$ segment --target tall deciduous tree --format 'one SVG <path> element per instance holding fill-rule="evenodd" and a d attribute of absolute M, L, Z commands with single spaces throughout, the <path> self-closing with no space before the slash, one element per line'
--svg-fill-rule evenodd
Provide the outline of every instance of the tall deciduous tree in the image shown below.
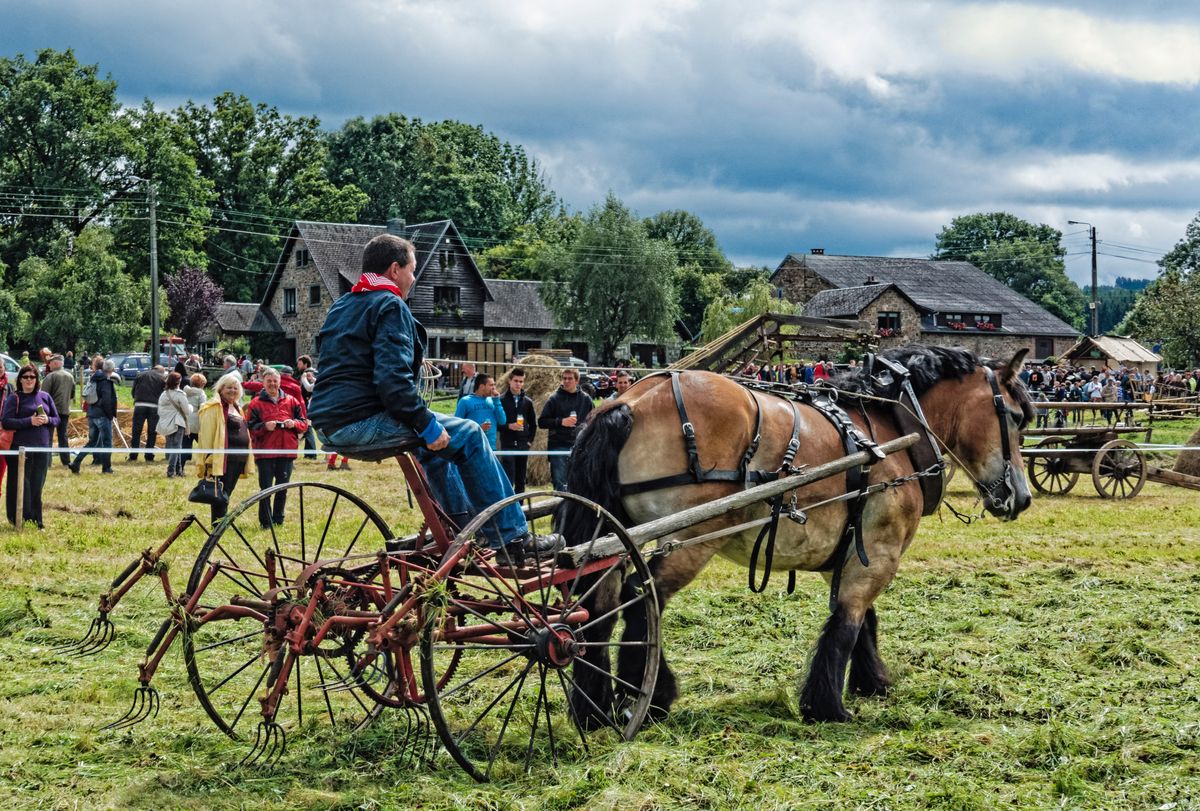
<path fill-rule="evenodd" d="M 1187 226 L 1184 238 L 1160 260 L 1161 273 L 1137 298 L 1132 308 L 1117 328 L 1119 332 L 1132 335 L 1145 343 L 1160 344 L 1166 364 L 1178 368 L 1200 365 L 1200 213 Z"/>
<path fill-rule="evenodd" d="M 548 186 L 539 165 L 518 145 L 510 144 L 476 126 L 454 121 L 427 123 L 394 113 L 370 119 L 354 118 L 329 137 L 330 176 L 336 183 L 352 183 L 368 193 L 370 201 L 361 214 L 363 221 L 380 223 L 394 216 L 417 222 L 451 218 L 479 250 L 515 238 L 522 226 L 539 227 L 559 211 L 558 199 Z"/>
<path fill-rule="evenodd" d="M 759 315 L 770 312 L 789 312 L 794 306 L 774 297 L 774 290 L 767 279 L 755 276 L 741 293 L 729 293 L 718 296 L 709 304 L 705 311 L 702 329 L 702 337 L 705 342 L 712 341 L 733 328 Z"/>
<path fill-rule="evenodd" d="M 79 235 L 88 224 L 106 215 L 136 182 L 125 159 L 134 140 L 130 121 L 121 112 L 116 96 L 116 84 L 111 78 L 98 76 L 98 67 L 79 64 L 72 51 L 42 50 L 32 62 L 22 56 L 0 59 L 0 180 L 8 214 L 0 215 L 0 255 L 12 273 L 24 258 L 46 252 L 62 232 Z"/>
<path fill-rule="evenodd" d="M 938 234 L 933 260 L 957 260 L 970 262 L 1076 328 L 1083 328 L 1086 301 L 1080 288 L 1066 276 L 1063 260 L 1066 251 L 1061 245 L 1061 232 L 1044 224 L 1034 224 L 1004 212 L 970 214 L 956 218 Z"/>
<path fill-rule="evenodd" d="M 113 251 L 113 236 L 107 228 L 92 225 L 85 229 L 75 238 L 60 238 L 44 257 L 30 257 L 21 263 L 18 274 L 17 301 L 30 316 L 29 338 L 31 343 L 63 349 L 83 347 L 111 351 L 132 348 L 141 331 L 149 298 L 148 282 L 134 280 Z"/>
<path fill-rule="evenodd" d="M 562 326 L 579 330 L 588 342 L 599 347 L 602 363 L 613 363 L 618 347 L 633 335 L 662 341 L 669 337 L 677 311 L 673 279 L 675 260 L 673 252 L 664 242 L 648 238 L 644 225 L 613 195 L 609 194 L 604 204 L 594 207 L 584 219 L 577 237 L 568 247 L 553 247 L 542 256 L 542 296 Z"/>
<path fill-rule="evenodd" d="M 165 326 L 186 339 L 189 344 L 195 343 L 203 330 L 213 322 L 218 308 L 224 300 L 224 290 L 202 269 L 185 267 L 167 277 L 165 288 L 171 314 Z"/>
<path fill-rule="evenodd" d="M 215 97 L 211 107 L 188 102 L 176 112 L 176 119 L 186 135 L 190 153 L 201 175 L 214 183 L 215 205 L 213 224 L 205 244 L 209 269 L 231 300 L 255 301 L 276 260 L 292 219 L 353 221 L 368 200 L 359 190 L 337 185 L 323 176 L 328 151 L 316 117 L 291 117 L 263 104 L 254 104 L 246 97 L 227 92 Z"/>
<path fill-rule="evenodd" d="M 668 210 L 645 219 L 646 232 L 651 238 L 664 241 L 675 251 L 678 268 L 674 282 L 679 293 L 680 318 L 692 336 L 700 334 L 706 307 L 723 291 L 722 278 L 732 270 L 732 265 L 721 250 L 715 235 L 696 215 L 684 210 Z"/>

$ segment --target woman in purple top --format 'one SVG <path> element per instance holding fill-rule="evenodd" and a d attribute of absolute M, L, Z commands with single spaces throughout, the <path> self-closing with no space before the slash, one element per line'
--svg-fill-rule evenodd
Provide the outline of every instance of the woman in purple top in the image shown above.
<path fill-rule="evenodd" d="M 4 429 L 14 430 L 12 450 L 23 447 L 49 448 L 53 431 L 60 421 L 52 398 L 40 389 L 40 379 L 35 365 L 28 364 L 21 367 L 17 376 L 16 393 L 6 396 L 0 404 L 0 421 Z M 35 522 L 39 529 L 43 529 L 42 494 L 51 458 L 48 452 L 26 453 L 24 468 L 23 518 Z M 8 466 L 5 498 L 7 517 L 10 523 L 16 524 L 16 500 L 18 465 L 12 458 Z"/>

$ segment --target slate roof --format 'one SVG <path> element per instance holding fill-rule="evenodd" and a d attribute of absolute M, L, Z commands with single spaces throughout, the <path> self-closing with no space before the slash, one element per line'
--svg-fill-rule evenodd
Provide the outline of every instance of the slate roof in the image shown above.
<path fill-rule="evenodd" d="M 930 312 L 969 313 L 1002 313 L 1003 332 L 1024 335 L 1079 336 L 1076 329 L 968 262 L 879 257 L 789 254 L 788 258 L 803 265 L 834 286 L 840 288 L 862 287 L 870 276 L 883 284 L 894 284 L 920 309 Z M 783 267 L 782 263 L 773 276 L 778 274 Z"/>
<path fill-rule="evenodd" d="M 388 230 L 386 226 L 305 221 L 296 221 L 282 251 L 263 298 L 263 305 L 269 304 L 273 297 L 282 271 L 292 253 L 297 239 L 303 240 L 318 271 L 328 290 L 335 299 L 342 291 L 339 276 L 352 284 L 361 276 L 361 262 L 363 247 L 374 237 Z M 417 265 L 415 278 L 418 283 L 443 243 L 455 240 L 460 244 L 470 269 L 483 285 L 483 278 L 452 220 L 447 219 L 427 223 L 407 225 L 398 231 L 398 235 L 410 240 L 417 249 Z"/>
<path fill-rule="evenodd" d="M 501 280 L 489 279 L 485 283 L 494 300 L 485 303 L 484 325 L 488 329 L 537 330 L 554 331 L 556 324 L 553 315 L 543 302 L 539 293 L 541 283 L 536 281 Z"/>
<path fill-rule="evenodd" d="M 803 314 L 807 316 L 833 318 L 857 317 L 862 311 L 887 290 L 900 290 L 894 284 L 873 284 L 869 285 L 844 288 L 833 288 L 819 292 L 805 303 Z"/>
<path fill-rule="evenodd" d="M 219 305 L 214 319 L 220 331 L 228 334 L 251 333 L 278 333 L 283 331 L 279 324 L 268 310 L 255 303 L 244 303 L 226 302 Z"/>

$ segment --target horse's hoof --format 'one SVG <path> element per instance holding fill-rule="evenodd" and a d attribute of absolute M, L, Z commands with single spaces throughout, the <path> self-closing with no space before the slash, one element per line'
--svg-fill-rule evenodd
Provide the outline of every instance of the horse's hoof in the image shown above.
<path fill-rule="evenodd" d="M 802 707 L 801 711 L 803 719 L 806 723 L 845 723 L 853 720 L 853 716 L 843 708 L 839 707 L 827 708 Z"/>

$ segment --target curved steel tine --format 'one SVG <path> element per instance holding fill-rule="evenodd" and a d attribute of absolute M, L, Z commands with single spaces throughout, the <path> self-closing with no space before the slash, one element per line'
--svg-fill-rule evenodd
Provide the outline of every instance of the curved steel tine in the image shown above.
<path fill-rule="evenodd" d="M 102 613 L 92 619 L 88 629 L 80 639 L 60 644 L 52 647 L 51 652 L 60 655 L 86 656 L 100 652 L 108 646 L 114 637 L 115 631 L 113 623 L 108 619 L 106 614 Z"/>
<path fill-rule="evenodd" d="M 113 623 L 105 617 L 97 618 L 98 624 L 98 634 L 90 645 L 84 646 L 75 652 L 75 655 L 80 657 L 93 655 L 105 650 L 115 637 L 115 627 Z"/>
<path fill-rule="evenodd" d="M 122 717 L 100 729 L 100 731 L 113 731 L 134 726 L 144 721 L 157 716 L 160 706 L 160 701 L 158 693 L 154 687 L 147 685 L 142 685 L 135 690 L 133 700 L 129 709 Z"/>
<path fill-rule="evenodd" d="M 258 766 L 269 767 L 279 762 L 282 758 L 286 750 L 286 733 L 280 725 L 273 721 L 261 721 L 257 727 L 255 741 L 247 755 L 239 763 L 239 768 L 243 767 Z"/>
<path fill-rule="evenodd" d="M 434 738 L 431 723 L 427 712 L 423 707 L 415 706 L 412 709 L 418 720 L 418 730 L 417 735 L 420 742 L 420 754 L 416 755 L 416 749 L 414 746 L 414 765 L 419 766 L 427 763 L 433 754 L 432 747 Z"/>
<path fill-rule="evenodd" d="M 257 725 L 255 739 L 250 750 L 239 763 L 239 768 L 248 766 L 254 764 L 258 759 L 261 753 L 260 748 L 263 742 L 264 722 L 261 722 Z"/>

